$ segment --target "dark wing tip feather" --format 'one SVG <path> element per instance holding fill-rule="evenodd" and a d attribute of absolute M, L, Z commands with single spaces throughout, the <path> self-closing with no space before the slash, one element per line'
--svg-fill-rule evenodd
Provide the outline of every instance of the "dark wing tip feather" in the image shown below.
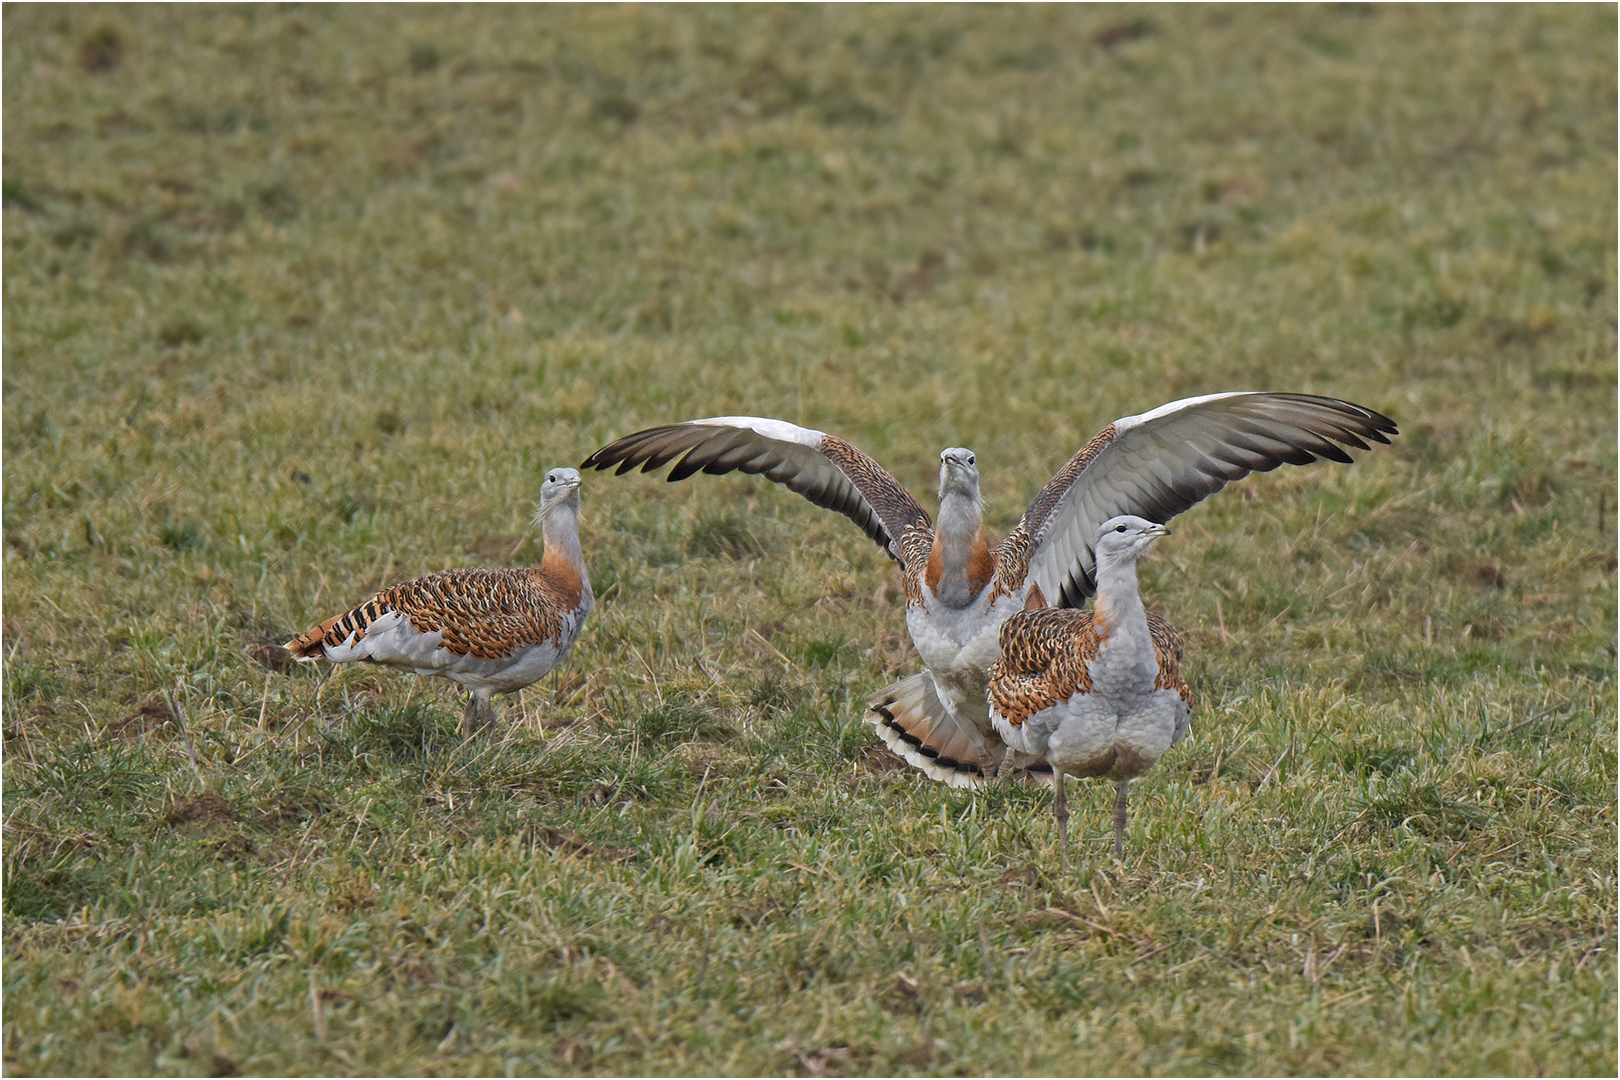
<path fill-rule="evenodd" d="M 707 461 L 699 456 L 698 451 L 694 449 L 686 454 L 679 462 L 672 466 L 666 478 L 668 482 L 674 483 L 685 479 L 696 473 L 706 465 Z M 655 467 L 650 461 L 648 467 L 643 471 L 648 471 Z"/>
<path fill-rule="evenodd" d="M 1339 446 L 1332 443 L 1324 443 L 1324 445 L 1316 450 L 1320 456 L 1342 464 L 1351 464 L 1355 461 L 1350 454 Z M 1358 444 L 1360 440 L 1351 440 Z"/>
<path fill-rule="evenodd" d="M 619 475 L 637 463 L 634 451 L 641 443 L 645 432 L 639 432 L 633 435 L 622 438 L 599 448 L 582 461 L 578 468 L 582 470 L 590 469 L 605 470 L 617 464 Z"/>

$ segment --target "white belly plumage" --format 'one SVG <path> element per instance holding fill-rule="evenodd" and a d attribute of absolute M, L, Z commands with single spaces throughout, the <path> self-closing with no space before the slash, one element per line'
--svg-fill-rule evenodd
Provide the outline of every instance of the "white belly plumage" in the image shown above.
<path fill-rule="evenodd" d="M 1115 779 L 1127 779 L 1147 772 L 1187 728 L 1188 707 L 1178 694 L 1170 690 L 1158 690 L 1123 702 L 1093 694 L 1077 694 L 1031 716 L 1023 727 L 1023 737 L 1006 739 L 1016 749 L 1039 754 L 1068 775 L 1085 776 L 1105 775 Z"/>
<path fill-rule="evenodd" d="M 907 608 L 907 624 L 914 646 L 938 685 L 941 698 L 954 713 L 987 735 L 992 730 L 986 697 L 989 670 L 1000 654 L 999 635 L 1001 624 L 1022 608 L 1023 600 L 1019 595 L 1001 595 L 992 603 L 983 599 L 989 590 L 964 608 L 951 608 L 925 592 L 923 603 Z"/>

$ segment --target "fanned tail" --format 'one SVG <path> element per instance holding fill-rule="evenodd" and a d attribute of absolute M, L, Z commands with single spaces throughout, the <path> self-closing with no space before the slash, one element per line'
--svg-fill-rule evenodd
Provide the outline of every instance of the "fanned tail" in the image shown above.
<path fill-rule="evenodd" d="M 982 786 L 994 772 L 1002 747 L 988 747 L 977 729 L 956 718 L 940 696 L 932 675 L 926 670 L 882 689 L 870 697 L 865 721 L 872 724 L 890 750 L 932 779 L 954 787 L 971 789 Z M 1007 764 L 1027 776 L 1022 754 Z M 1045 770 L 1044 762 L 1035 769 Z"/>

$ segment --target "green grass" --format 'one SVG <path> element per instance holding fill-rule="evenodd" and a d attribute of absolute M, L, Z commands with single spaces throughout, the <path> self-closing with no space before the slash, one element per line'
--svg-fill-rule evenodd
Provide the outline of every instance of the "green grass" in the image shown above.
<path fill-rule="evenodd" d="M 1612 6 L 1209 8 L 122 8 L 4 7 L 4 1063 L 7 1073 L 1572 1073 L 1616 1071 L 1616 20 Z M 1245 387 L 1331 393 L 1390 413 L 1403 435 L 1359 461 L 1257 476 L 1184 515 L 1144 567 L 1144 591 L 1186 632 L 1194 734 L 1134 789 L 1126 858 L 1111 857 L 1108 785 L 1074 788 L 1074 857 L 1060 871 L 1049 791 L 950 792 L 894 765 L 859 720 L 865 693 L 914 669 L 893 569 L 848 523 L 748 478 L 586 478 L 583 544 L 601 600 L 567 668 L 503 707 L 499 731 L 463 745 L 450 688 L 377 670 L 290 670 L 271 646 L 383 582 L 453 565 L 525 563 L 541 473 L 645 424 L 738 411 L 780 416 L 850 437 L 925 495 L 947 444 L 977 451 L 992 525 L 1005 530 L 1054 469 L 1106 421 L 1184 395 Z"/>

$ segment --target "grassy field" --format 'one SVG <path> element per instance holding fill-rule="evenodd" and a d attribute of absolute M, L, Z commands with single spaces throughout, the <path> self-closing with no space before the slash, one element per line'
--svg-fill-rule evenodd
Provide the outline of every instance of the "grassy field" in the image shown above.
<path fill-rule="evenodd" d="M 4 1070 L 9 1074 L 1616 1073 L 1616 15 L 1613 6 L 1047 7 L 134 8 L 4 5 Z M 756 480 L 587 476 L 582 530 L 599 603 L 567 668 L 501 707 L 494 734 L 462 743 L 454 688 L 377 669 L 291 670 L 275 645 L 382 584 L 448 566 L 522 564 L 538 556 L 528 523 L 543 471 L 646 424 L 741 411 L 836 431 L 885 463 L 931 505 L 941 446 L 977 451 L 991 526 L 1004 531 L 1051 473 L 1103 423 L 1183 395 L 1231 389 L 1325 392 L 1388 412 L 1403 434 L 1359 461 L 1256 476 L 1184 515 L 1144 566 L 1144 593 L 1185 630 L 1194 733 L 1134 788 L 1126 857 L 1112 857 L 1109 784 L 1072 788 L 1074 853 L 1060 871 L 1049 790 L 947 791 L 894 762 L 859 719 L 866 693 L 914 669 L 893 568 L 850 524 Z"/>

